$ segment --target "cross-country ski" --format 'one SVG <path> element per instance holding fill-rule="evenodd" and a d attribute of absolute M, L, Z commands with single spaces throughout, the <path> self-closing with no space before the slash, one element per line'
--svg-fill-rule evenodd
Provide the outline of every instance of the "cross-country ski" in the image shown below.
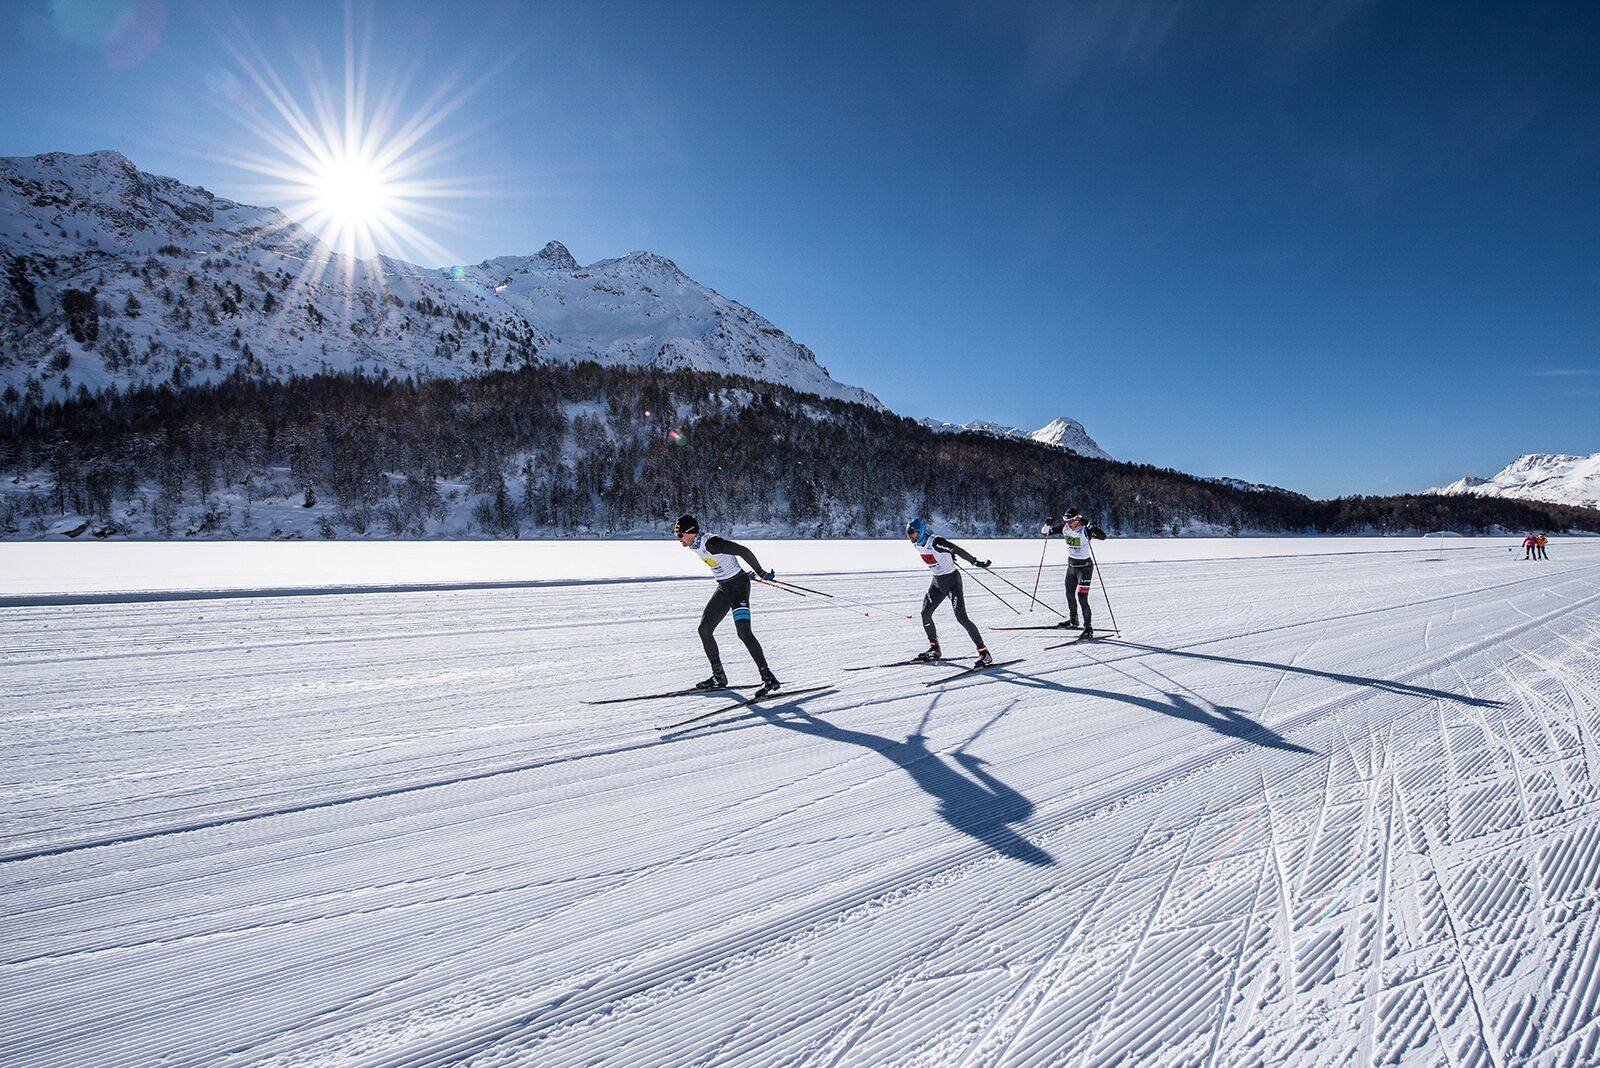
<path fill-rule="evenodd" d="M 961 671 L 927 682 L 923 685 L 931 687 L 962 680 L 1023 662 L 1023 657 L 1004 661 L 988 661 L 979 663 Z"/>
<path fill-rule="evenodd" d="M 831 688 L 825 685 L 793 689 L 774 688 L 769 690 L 764 688 L 747 698 L 739 700 L 679 721 L 659 726 L 655 729 L 664 733 L 680 730 L 693 725 L 715 721 L 716 717 L 752 708 L 767 702 L 779 701 L 803 695 L 815 694 Z"/>

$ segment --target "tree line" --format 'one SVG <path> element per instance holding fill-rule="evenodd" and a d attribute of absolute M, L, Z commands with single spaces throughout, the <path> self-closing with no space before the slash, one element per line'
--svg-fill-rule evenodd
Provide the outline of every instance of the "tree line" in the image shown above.
<path fill-rule="evenodd" d="M 333 374 L 274 379 L 242 372 L 210 384 L 158 384 L 46 402 L 20 397 L 0 407 L 0 469 L 14 477 L 46 472 L 48 489 L 18 509 L 81 514 L 114 533 L 118 508 L 136 504 L 165 535 L 203 529 L 221 494 L 335 504 L 323 536 L 436 534 L 453 506 L 466 508 L 474 530 L 496 537 L 658 530 L 684 510 L 729 533 L 760 526 L 804 536 L 879 536 L 899 533 L 907 515 L 923 514 L 964 535 L 1026 536 L 1070 504 L 1120 535 L 1173 535 L 1189 532 L 1417 534 L 1444 528 L 1466 534 L 1532 529 L 1600 531 L 1600 511 L 1505 499 L 1416 495 L 1315 500 L 1284 491 L 1255 492 L 1152 466 L 1086 458 L 1031 441 L 938 432 L 895 414 L 751 380 L 696 372 L 580 363 L 530 366 L 457 380 Z"/>

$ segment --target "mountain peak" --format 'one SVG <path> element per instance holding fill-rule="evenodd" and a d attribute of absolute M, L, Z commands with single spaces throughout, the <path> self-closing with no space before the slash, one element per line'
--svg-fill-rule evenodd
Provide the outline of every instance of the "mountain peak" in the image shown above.
<path fill-rule="evenodd" d="M 1029 435 L 1033 440 L 1065 448 L 1084 456 L 1108 460 L 1112 458 L 1089 435 L 1083 425 L 1077 421 L 1062 417 L 1053 420 Z"/>
<path fill-rule="evenodd" d="M 642 250 L 628 253 L 613 260 L 603 262 L 610 264 L 627 264 L 641 269 L 647 272 L 674 277 L 682 277 L 683 273 L 672 260 L 653 252 Z"/>
<path fill-rule="evenodd" d="M 976 420 L 963 424 L 955 424 L 933 419 L 922 419 L 922 424 L 940 433 L 972 432 L 995 437 L 1023 439 L 1065 449 L 1085 457 L 1108 460 L 1113 459 L 1089 435 L 1081 423 L 1071 419 L 1059 418 L 1036 431 L 1028 432 L 987 420 Z"/>
<path fill-rule="evenodd" d="M 1468 495 L 1515 498 L 1594 508 L 1600 507 L 1600 452 L 1590 456 L 1533 453 L 1518 457 L 1489 479 L 1467 476 L 1448 485 L 1425 490 L 1428 495 Z"/>
<path fill-rule="evenodd" d="M 567 247 L 557 240 L 551 240 L 535 255 L 534 259 L 543 261 L 552 267 L 565 270 L 576 270 L 579 266 Z"/>

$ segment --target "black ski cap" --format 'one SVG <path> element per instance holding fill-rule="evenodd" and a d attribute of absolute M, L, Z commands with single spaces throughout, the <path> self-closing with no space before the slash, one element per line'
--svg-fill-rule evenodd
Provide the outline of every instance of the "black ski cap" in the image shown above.
<path fill-rule="evenodd" d="M 1069 521 L 1073 519 L 1081 519 L 1082 517 L 1079 511 L 1075 508 L 1068 507 L 1063 516 L 1064 521 Z"/>
<path fill-rule="evenodd" d="M 677 520 L 674 525 L 674 534 L 693 534 L 699 532 L 699 526 L 695 517 L 689 514 L 683 514 Z"/>

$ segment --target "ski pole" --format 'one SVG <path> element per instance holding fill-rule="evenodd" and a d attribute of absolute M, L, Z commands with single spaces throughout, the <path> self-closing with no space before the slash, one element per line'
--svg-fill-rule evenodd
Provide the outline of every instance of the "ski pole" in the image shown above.
<path fill-rule="evenodd" d="M 998 579 L 1036 603 L 1045 607 L 1059 616 L 1063 614 L 1047 603 L 1042 601 L 1030 594 L 1024 589 L 1011 582 L 1002 575 L 989 571 L 992 576 Z"/>
<path fill-rule="evenodd" d="M 1036 575 L 1036 580 L 1033 595 L 1033 600 L 1036 605 L 1037 602 L 1037 593 L 1042 575 L 1042 569 L 1049 543 L 1051 538 L 1046 537 L 1043 543 L 1041 551 L 1041 556 Z M 1029 612 L 1031 613 L 1034 609 L 1034 604 L 1030 604 Z"/>
<path fill-rule="evenodd" d="M 1021 615 L 1022 613 L 1008 602 L 992 589 L 976 577 L 975 572 L 966 572 L 973 575 L 974 580 L 983 588 L 989 592 L 1009 608 L 1016 614 Z"/>
<path fill-rule="evenodd" d="M 1109 597 L 1108 586 L 1104 573 L 1095 557 L 1091 539 L 1086 537 L 1085 540 L 1089 547 L 1091 558 L 1095 565 L 1096 571 L 1100 573 L 1102 594 L 1105 600 L 1108 613 L 1111 619 L 1113 630 L 1120 631 L 1115 616 Z"/>
<path fill-rule="evenodd" d="M 809 591 L 801 592 L 800 588 L 791 588 L 786 584 L 775 581 L 770 581 L 763 579 L 756 575 L 752 574 L 751 576 L 754 580 L 770 586 L 776 587 L 792 594 L 803 598 L 813 591 Z"/>
<path fill-rule="evenodd" d="M 899 610 L 868 602 L 864 602 L 838 594 L 814 589 L 786 581 L 773 579 L 770 583 L 792 591 L 796 591 L 833 600 L 837 600 L 867 608 L 871 608 L 887 612 Z"/>
<path fill-rule="evenodd" d="M 899 613 L 899 609 L 892 609 L 885 606 L 859 601 L 840 595 L 817 590 L 780 580 L 768 580 L 754 575 L 755 580 L 763 584 L 779 588 L 798 596 L 813 596 L 854 605 L 860 608 L 874 610 L 887 613 Z M 905 614 L 905 619 L 914 619 L 913 615 Z"/>

